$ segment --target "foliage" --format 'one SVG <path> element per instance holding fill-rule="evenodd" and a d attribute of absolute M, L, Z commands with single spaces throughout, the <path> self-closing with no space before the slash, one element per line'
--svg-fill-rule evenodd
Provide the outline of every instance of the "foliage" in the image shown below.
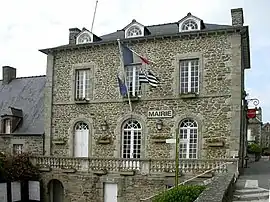
<path fill-rule="evenodd" d="M 0 177 L 2 180 L 15 181 L 33 180 L 33 179 L 37 180 L 39 177 L 39 171 L 37 167 L 36 167 L 30 162 L 28 153 L 26 153 L 15 155 L 3 154 L 3 152 L 0 156 Z"/>
<path fill-rule="evenodd" d="M 248 153 L 256 153 L 254 154 L 258 153 L 261 153 L 262 152 L 262 148 L 256 143 L 252 143 L 248 145 Z"/>
<path fill-rule="evenodd" d="M 187 185 L 189 186 L 184 185 L 180 185 L 180 186 L 172 188 L 173 189 L 167 190 L 165 191 L 160 194 L 154 198 L 153 202 L 192 202 L 196 200 L 202 191 L 206 188 L 205 186 L 193 185 Z"/>

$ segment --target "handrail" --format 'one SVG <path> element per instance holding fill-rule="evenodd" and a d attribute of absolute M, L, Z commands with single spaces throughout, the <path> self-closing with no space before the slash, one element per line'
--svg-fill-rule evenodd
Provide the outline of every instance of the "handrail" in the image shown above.
<path fill-rule="evenodd" d="M 186 183 L 187 182 L 188 182 L 207 173 L 216 169 L 219 167 L 223 166 L 227 164 L 233 164 L 233 162 L 227 162 L 223 164 L 222 164 L 211 169 L 206 171 L 203 173 L 189 179 L 188 179 L 185 181 L 177 185 L 178 186 Z M 162 192 L 158 193 L 154 195 L 147 198 L 141 199 L 139 200 L 142 201 L 146 201 L 155 197 L 156 196 L 157 196 Z M 168 189 L 167 190 L 167 191 L 172 189 L 176 186 L 174 186 Z"/>

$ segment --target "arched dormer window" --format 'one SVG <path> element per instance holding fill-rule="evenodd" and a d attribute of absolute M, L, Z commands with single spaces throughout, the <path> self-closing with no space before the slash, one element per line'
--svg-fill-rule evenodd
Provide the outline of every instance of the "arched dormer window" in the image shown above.
<path fill-rule="evenodd" d="M 124 28 L 123 30 L 125 30 L 125 38 L 130 38 L 144 36 L 145 32 L 145 28 L 142 24 L 138 23 L 134 18 L 131 23 Z"/>
<path fill-rule="evenodd" d="M 86 30 L 82 32 L 77 36 L 76 44 L 82 44 L 89 43 L 93 42 L 93 35 L 88 31 Z"/>
<path fill-rule="evenodd" d="M 127 32 L 126 37 L 129 38 L 130 37 L 134 37 L 143 36 L 143 34 L 141 33 L 143 33 L 141 29 L 137 26 L 133 26 L 131 27 L 127 30 Z"/>
<path fill-rule="evenodd" d="M 186 16 L 179 21 L 179 32 L 183 32 L 192 31 L 200 30 L 204 28 L 204 24 L 203 21 L 195 16 L 194 16 L 190 13 L 188 13 L 187 16 Z"/>
<path fill-rule="evenodd" d="M 199 30 L 198 29 L 198 25 L 194 20 L 190 19 L 188 20 L 186 20 L 182 25 L 182 29 L 181 27 L 182 31 Z"/>

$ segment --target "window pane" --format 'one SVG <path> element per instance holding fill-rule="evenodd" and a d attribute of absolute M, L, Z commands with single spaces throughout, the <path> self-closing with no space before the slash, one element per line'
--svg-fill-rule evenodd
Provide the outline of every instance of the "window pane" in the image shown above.
<path fill-rule="evenodd" d="M 85 69 L 83 70 L 77 70 L 76 73 L 76 99 L 79 99 L 90 98 L 90 84 L 90 71 L 89 69 Z"/>
<path fill-rule="evenodd" d="M 141 93 L 141 86 L 139 80 L 139 74 L 141 70 L 141 65 L 136 65 L 132 66 L 128 66 L 125 68 L 126 74 L 126 81 L 129 93 L 134 96 L 142 94 Z M 132 94 L 135 92 L 135 95 Z M 134 84 L 132 83 L 135 82 Z M 135 79 L 134 77 L 135 75 Z"/>
<path fill-rule="evenodd" d="M 187 93 L 191 92 L 198 93 L 199 89 L 199 61 L 198 59 L 194 59 L 192 60 L 186 60 L 180 61 L 180 92 L 183 93 Z"/>

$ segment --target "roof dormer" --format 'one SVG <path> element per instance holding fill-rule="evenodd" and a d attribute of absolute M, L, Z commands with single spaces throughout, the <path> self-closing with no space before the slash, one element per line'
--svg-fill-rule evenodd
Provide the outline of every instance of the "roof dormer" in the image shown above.
<path fill-rule="evenodd" d="M 23 111 L 20 109 L 15 108 L 13 107 L 9 107 L 7 111 L 7 113 L 1 115 L 0 125 L 1 125 L 0 129 L 0 133 L 10 134 L 14 132 L 21 124 L 23 120 Z"/>
<path fill-rule="evenodd" d="M 132 22 L 123 29 L 125 32 L 125 38 L 131 38 L 145 36 L 146 32 L 148 32 L 148 31 L 145 27 L 145 26 L 139 23 L 134 19 L 133 18 Z"/>
<path fill-rule="evenodd" d="M 83 28 L 81 32 L 77 35 L 76 40 L 76 44 L 82 44 L 91 43 L 96 41 L 100 41 L 102 39 L 98 37 L 85 28 Z"/>
<path fill-rule="evenodd" d="M 204 24 L 203 21 L 195 16 L 194 16 L 190 13 L 188 13 L 187 16 L 186 16 L 183 18 L 178 22 L 179 24 L 179 32 L 195 31 L 200 30 L 204 28 Z"/>

